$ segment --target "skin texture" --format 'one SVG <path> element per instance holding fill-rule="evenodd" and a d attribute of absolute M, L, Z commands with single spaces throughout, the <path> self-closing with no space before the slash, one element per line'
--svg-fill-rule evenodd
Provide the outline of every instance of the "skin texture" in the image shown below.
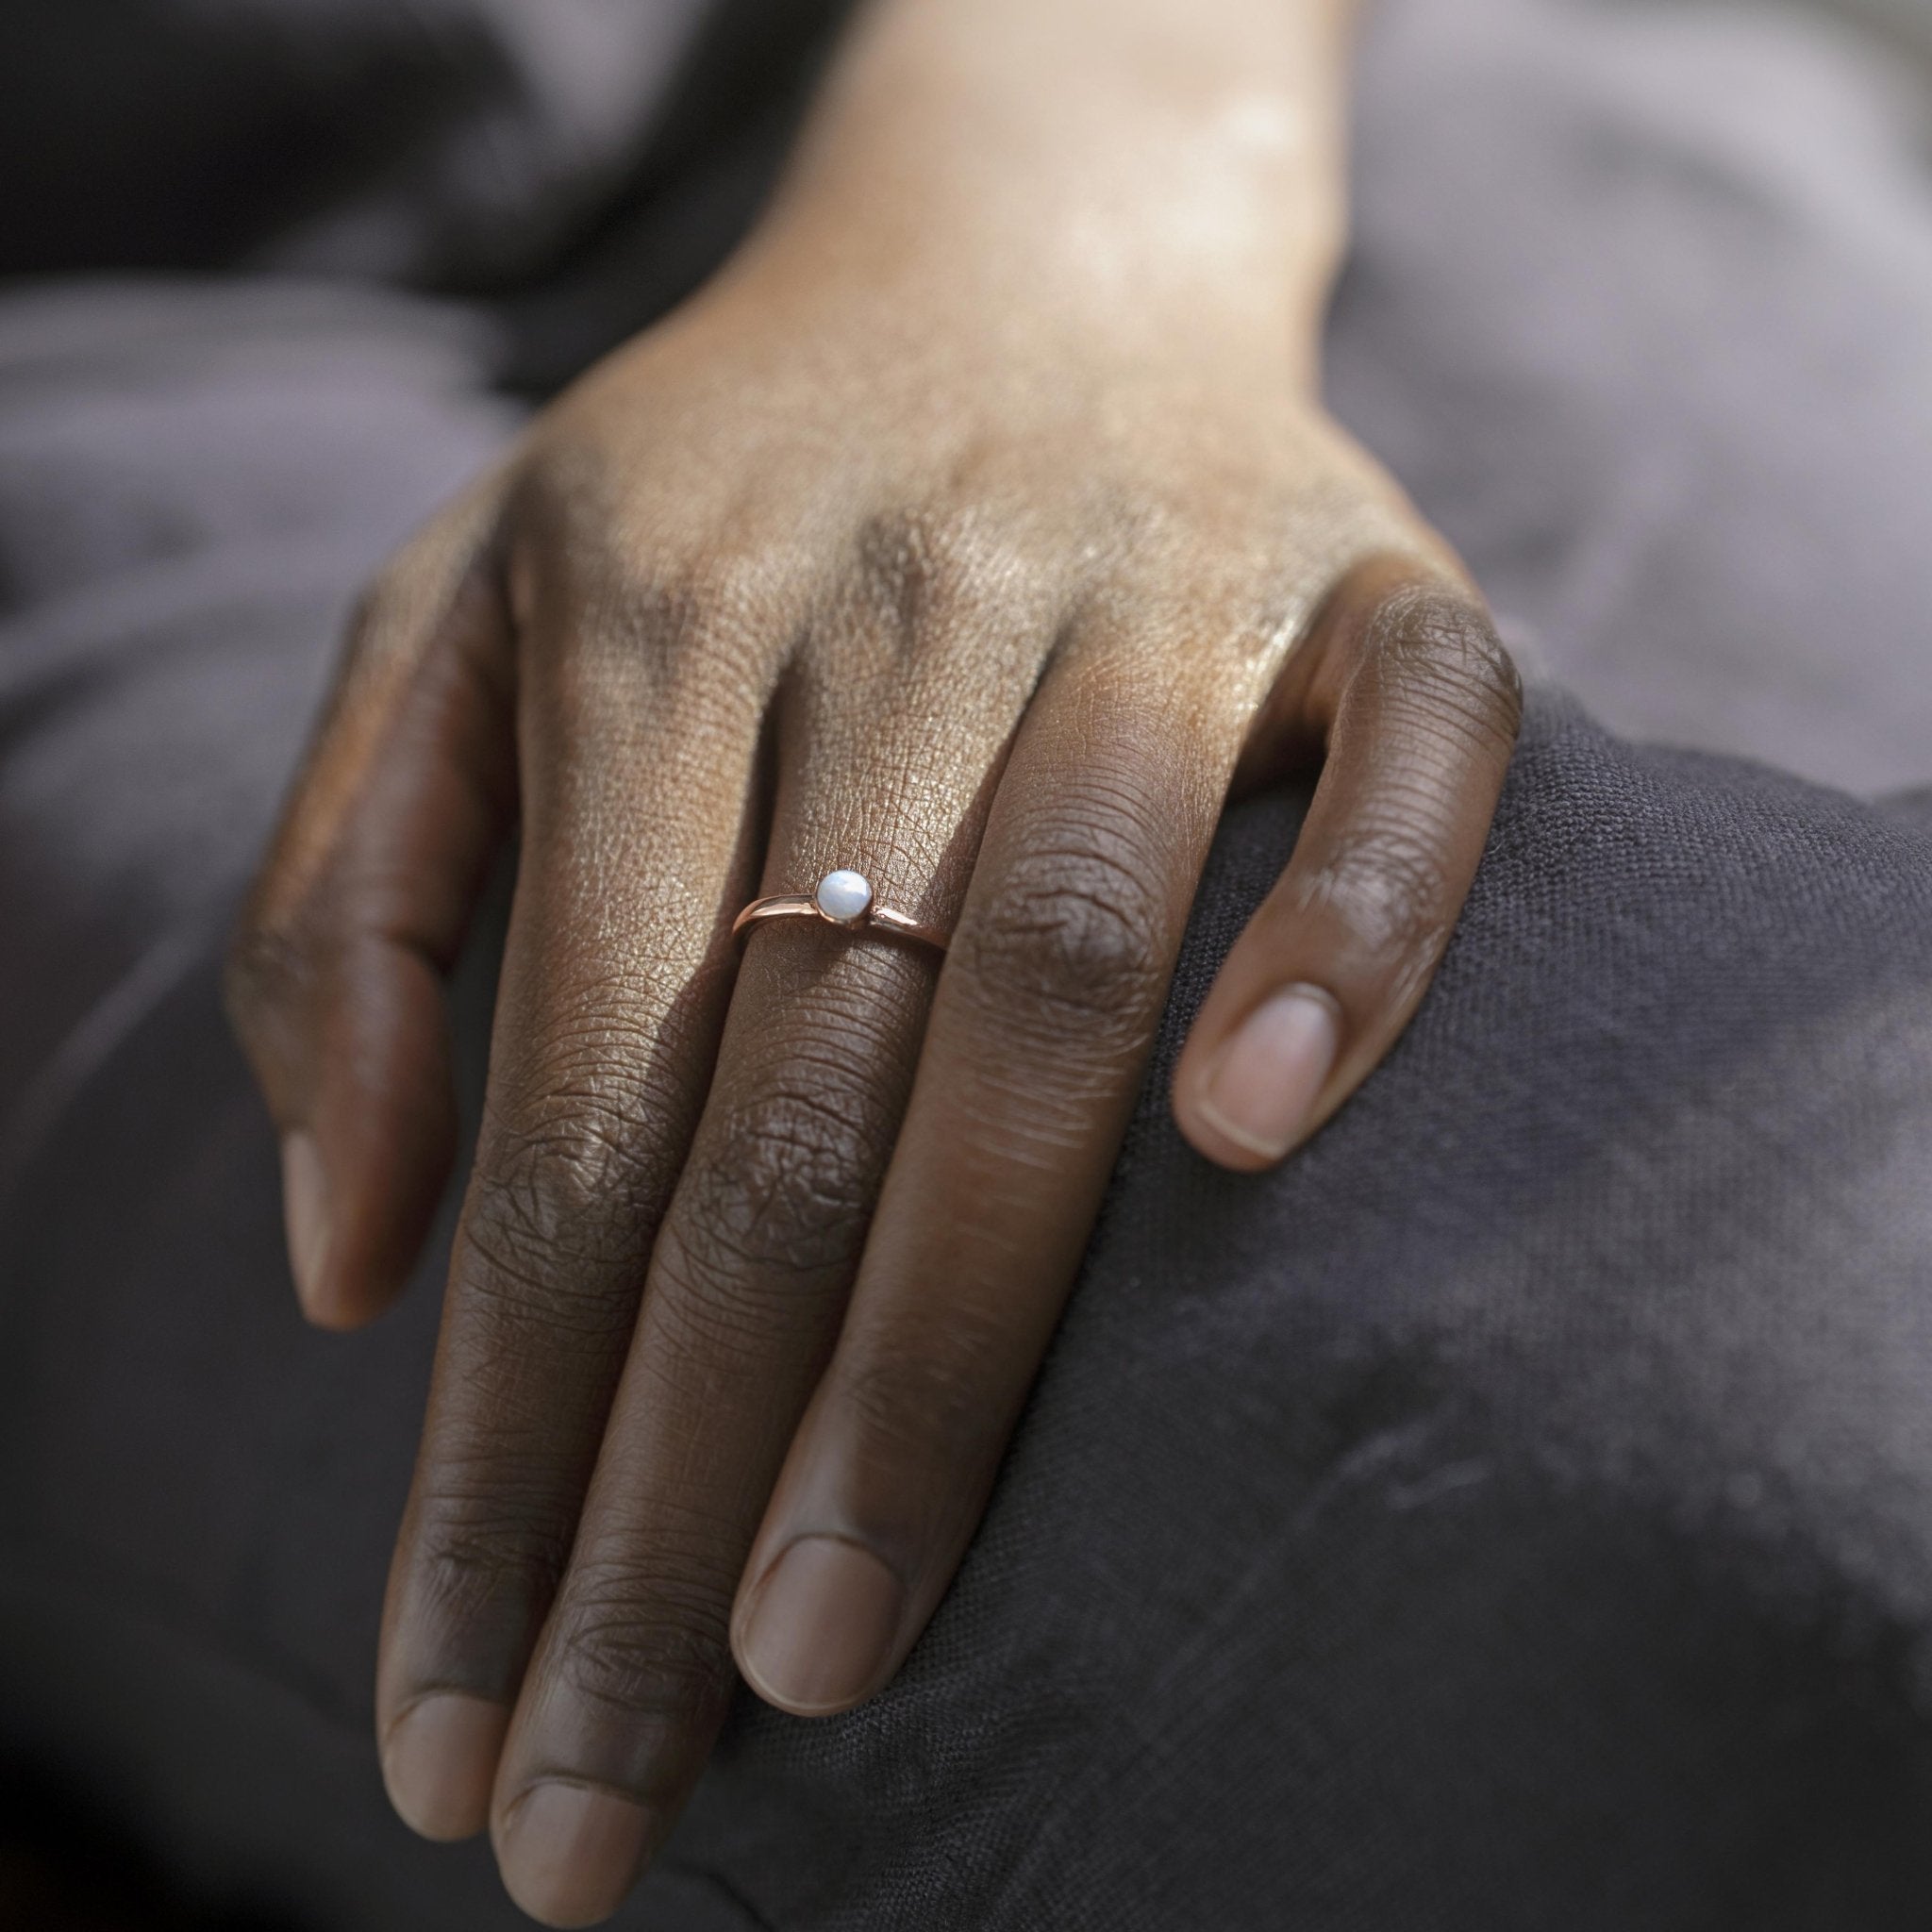
<path fill-rule="evenodd" d="M 408 545 L 375 588 L 233 951 L 230 1003 L 283 1137 L 291 1257 L 305 1309 L 330 1327 L 371 1320 L 405 1280 L 448 1174 L 454 1133 L 442 986 L 491 860 L 515 824 L 521 852 L 480 1144 L 464 1201 L 423 1444 L 387 1602 L 377 1695 L 385 1774 L 403 1817 L 438 1839 L 491 1828 L 511 1893 L 547 1924 L 590 1924 L 613 1910 L 677 1817 L 737 1679 L 802 1716 L 850 1707 L 891 1677 L 949 1585 L 1071 1282 L 1144 1067 L 1207 844 L 1227 794 L 1326 753 L 1313 810 L 1286 875 L 1225 965 L 1176 1070 L 1175 1115 L 1206 1158 L 1257 1171 L 1314 1132 L 1389 1050 L 1424 991 L 1475 869 L 1517 728 L 1517 679 L 1458 564 L 1317 402 L 1316 334 L 1341 238 L 1341 8 L 1322 0 L 881 0 L 858 21 L 771 213 L 718 281 L 557 401 L 503 466 Z M 956 932 L 950 956 L 788 921 L 728 941 L 740 907 L 842 865 L 864 872 L 883 903 Z"/>

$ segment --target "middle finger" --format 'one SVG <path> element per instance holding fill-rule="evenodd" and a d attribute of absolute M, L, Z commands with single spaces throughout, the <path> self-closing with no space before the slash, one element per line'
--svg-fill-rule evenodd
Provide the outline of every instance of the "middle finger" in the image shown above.
<path fill-rule="evenodd" d="M 527 1911 L 553 1924 L 590 1924 L 614 1909 L 677 1814 L 708 1752 L 734 1683 L 727 1623 L 741 1567 L 793 1430 L 832 1347 L 908 1091 L 939 961 L 926 947 L 791 919 L 750 928 L 710 1096 L 652 1257 L 640 1320 L 562 1588 L 531 1663 L 499 1769 L 491 1820 L 507 1885 Z M 1041 619 L 1008 618 L 1011 640 L 966 654 L 941 640 L 969 619 L 958 608 L 925 615 L 920 650 L 864 612 L 831 671 L 806 653 L 779 701 L 779 791 L 763 892 L 808 892 L 827 871 L 853 867 L 873 882 L 878 903 L 945 928 L 962 898 L 994 771 L 1037 673 Z"/>

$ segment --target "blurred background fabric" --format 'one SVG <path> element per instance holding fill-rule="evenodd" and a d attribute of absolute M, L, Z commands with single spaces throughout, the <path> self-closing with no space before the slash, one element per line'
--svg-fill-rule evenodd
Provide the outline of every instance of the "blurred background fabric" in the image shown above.
<path fill-rule="evenodd" d="M 1927 9 L 1921 0 L 1811 0 L 1813 4 L 1895 40 L 1909 55 L 1924 63 L 1927 79 L 1932 81 L 1932 9 Z"/>
<path fill-rule="evenodd" d="M 1482 0 L 1474 6 L 1390 5 L 1374 12 L 1358 142 L 1357 247 L 1331 332 L 1330 390 L 1338 413 L 1384 457 L 1472 563 L 1520 655 L 1557 675 L 1621 731 L 1750 755 L 1858 791 L 1924 780 L 1932 731 L 1932 565 L 1918 536 L 1932 492 L 1932 229 L 1931 73 L 1824 17 L 1783 8 Z"/>
<path fill-rule="evenodd" d="M 1373 9 L 1359 89 L 1357 245 L 1331 332 L 1334 405 L 1465 552 L 1524 662 L 1562 678 L 1619 730 L 1757 757 L 1865 792 L 1930 778 L 1932 566 L 1918 537 L 1932 464 L 1932 10 L 1912 0 L 1815 0 L 1811 9 L 1685 0 L 1385 0 Z M 467 389 L 473 412 L 535 400 L 699 283 L 755 212 L 842 7 L 840 0 L 171 0 L 103 9 L 17 0 L 0 24 L 0 171 L 15 186 L 0 214 L 0 273 L 11 275 L 0 491 L 38 498 L 0 529 L 16 573 L 50 520 L 137 512 L 129 475 L 81 481 L 58 397 L 95 345 L 93 418 L 136 389 L 164 452 L 158 409 L 191 423 L 183 384 L 279 357 L 285 408 L 332 391 L 353 416 L 372 393 L 336 359 L 410 358 L 416 332 L 464 337 L 468 375 L 420 374 L 419 399 Z M 153 515 L 178 523 L 200 488 L 225 489 L 253 460 L 239 443 L 227 479 L 202 464 Z M 302 308 L 313 358 L 259 322 L 277 303 Z"/>

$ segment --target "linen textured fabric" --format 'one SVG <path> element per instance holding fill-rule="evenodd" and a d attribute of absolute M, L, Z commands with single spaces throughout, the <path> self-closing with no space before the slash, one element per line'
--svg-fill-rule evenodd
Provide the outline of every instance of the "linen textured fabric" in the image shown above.
<path fill-rule="evenodd" d="M 1357 246 L 1329 344 L 1336 404 L 1464 550 L 1534 670 L 1525 729 L 1482 870 L 1439 979 L 1400 1047 L 1307 1151 L 1260 1180 L 1208 1168 L 1167 1119 L 1165 1073 L 1217 961 L 1291 849 L 1306 791 L 1290 786 L 1229 815 L 1200 893 L 1159 1049 L 1069 1311 L 966 1569 L 900 1681 L 858 1713 L 808 1724 L 742 1699 L 674 1846 L 617 1923 L 637 1932 L 1041 1931 L 1891 1932 L 1932 1918 L 1932 796 L 1854 797 L 1932 780 L 1924 504 L 1932 499 L 1932 186 L 1886 80 L 1844 48 L 1741 16 L 1669 17 L 1565 0 L 1393 0 L 1362 76 Z M 216 1006 L 220 943 L 325 684 L 346 606 L 386 552 L 511 435 L 530 392 L 648 318 L 718 258 L 756 200 L 830 8 L 611 9 L 446 0 L 402 14 L 343 1 L 132 8 L 113 47 L 49 0 L 0 22 L 0 91 L 38 29 L 36 87 L 167 100 L 172 175 L 104 146 L 71 235 L 30 189 L 0 260 L 39 279 L 0 291 L 0 1753 L 82 1788 L 205 1906 L 249 1899 L 314 1932 L 487 1932 L 518 1924 L 484 1849 L 413 1840 L 381 1796 L 369 1718 L 376 1611 L 427 1377 L 447 1224 L 397 1312 L 347 1340 L 305 1330 L 286 1283 L 273 1141 Z M 473 1111 L 491 987 L 487 919 L 458 1000 Z M 1608 729 L 1551 672 L 1616 720 L 1707 748 L 1645 746 Z M 558 46 L 594 16 L 619 44 L 575 64 Z M 593 94 L 616 65 L 631 116 Z"/>

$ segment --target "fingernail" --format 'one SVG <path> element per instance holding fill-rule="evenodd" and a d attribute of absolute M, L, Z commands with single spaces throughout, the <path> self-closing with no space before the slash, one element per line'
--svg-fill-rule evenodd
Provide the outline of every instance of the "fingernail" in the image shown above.
<path fill-rule="evenodd" d="M 314 1317 L 317 1311 L 316 1294 L 326 1257 L 330 1236 L 326 1180 L 316 1141 L 308 1130 L 296 1129 L 284 1138 L 281 1146 L 284 1214 L 290 1259 L 298 1297 L 306 1312 Z"/>
<path fill-rule="evenodd" d="M 609 1790 L 552 1781 L 532 1786 L 508 1815 L 498 1849 L 503 1880 L 514 1902 L 529 1915 L 553 1927 L 594 1925 L 614 1913 L 637 1882 L 650 1840 L 650 1814 L 640 1805 Z"/>
<path fill-rule="evenodd" d="M 389 1731 L 382 1753 L 383 1774 L 392 1805 L 407 1824 L 425 1838 L 444 1841 L 469 1837 L 486 1825 L 491 1786 L 509 1714 L 503 1706 L 465 1693 L 441 1692 L 425 1695 L 405 1711 Z"/>
<path fill-rule="evenodd" d="M 1293 986 L 1272 994 L 1239 1028 L 1208 1073 L 1199 1101 L 1200 1113 L 1218 1131 L 1248 1151 L 1272 1160 L 1281 1158 L 1297 1141 L 1336 1061 L 1340 1046 L 1340 1016 L 1332 997 L 1313 986 Z"/>
<path fill-rule="evenodd" d="M 905 1591 L 897 1576 L 873 1553 L 842 1538 L 813 1534 L 792 1541 L 767 1574 L 753 1600 L 737 1646 L 740 1668 L 754 1690 L 767 1701 L 798 1715 L 826 1714 L 856 1703 L 873 1690 L 888 1665 L 904 1613 Z"/>

